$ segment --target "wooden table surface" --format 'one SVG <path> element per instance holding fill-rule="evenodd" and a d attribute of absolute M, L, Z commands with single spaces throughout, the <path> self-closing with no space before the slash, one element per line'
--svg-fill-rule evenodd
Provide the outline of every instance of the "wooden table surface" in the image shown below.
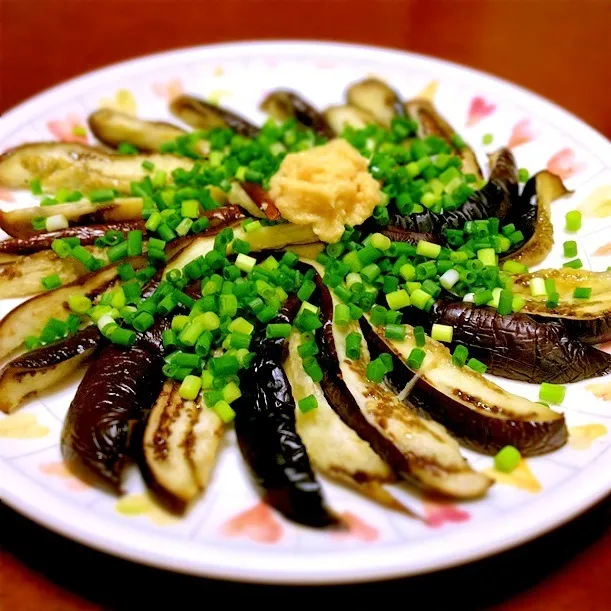
<path fill-rule="evenodd" d="M 75 75 L 119 60 L 171 48 L 232 40 L 284 38 L 322 39 L 383 45 L 437 56 L 485 70 L 529 88 L 569 109 L 607 136 L 611 136 L 611 98 L 604 79 L 611 69 L 610 0 L 147 0 L 0 0 L 0 113 L 41 90 Z M 563 528 L 523 547 L 484 561 L 432 575 L 387 583 L 340 588 L 343 602 L 371 599 L 400 601 L 407 605 L 423 602 L 431 609 L 594 610 L 611 608 L 611 498 L 604 502 Z M 211 593 L 269 602 L 270 588 L 227 584 L 172 574 L 128 563 L 85 548 L 47 531 L 2 506 L 0 526 L 3 548 L 0 558 L 0 608 L 13 611 L 109 609 L 182 608 L 182 601 L 206 605 Z M 301 589 L 299 599 L 324 600 L 319 589 Z M 280 589 L 270 594 L 281 597 L 286 591 Z"/>

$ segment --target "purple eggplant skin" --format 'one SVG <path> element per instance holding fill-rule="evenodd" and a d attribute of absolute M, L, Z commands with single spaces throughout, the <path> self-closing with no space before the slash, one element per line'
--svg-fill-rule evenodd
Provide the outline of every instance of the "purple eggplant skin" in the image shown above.
<path fill-rule="evenodd" d="M 325 506 L 321 487 L 312 469 L 306 449 L 295 428 L 295 404 L 290 385 L 282 366 L 286 344 L 286 339 L 266 339 L 264 331 L 254 341 L 256 355 L 249 368 L 243 372 L 241 382 L 242 395 L 233 405 L 236 413 L 235 426 L 240 451 L 262 493 L 264 500 L 290 520 L 307 526 L 320 528 L 340 526 L 340 522 Z M 290 323 L 299 305 L 299 300 L 293 297 L 287 303 L 274 322 Z"/>
<path fill-rule="evenodd" d="M 611 355 L 583 342 L 574 339 L 569 336 L 563 323 L 559 321 L 542 322 L 527 314 L 517 313 L 502 316 L 492 307 L 477 307 L 470 303 L 437 301 L 429 314 L 429 322 L 450 325 L 454 328 L 453 345 L 461 344 L 468 348 L 470 356 L 478 359 L 487 365 L 489 373 L 510 379 L 534 383 L 547 382 L 561 384 L 575 382 L 611 373 Z"/>
<path fill-rule="evenodd" d="M 22 369 L 25 375 L 29 369 L 34 371 L 54 366 L 63 362 L 93 348 L 98 348 L 106 344 L 106 340 L 95 325 L 91 325 L 70 336 L 47 345 L 27 352 L 21 356 L 11 361 L 10 366 L 16 368 Z"/>
<path fill-rule="evenodd" d="M 504 148 L 496 153 L 489 181 L 482 189 L 474 192 L 461 207 L 453 211 L 438 214 L 428 211 L 407 215 L 391 214 L 389 228 L 396 227 L 409 231 L 431 233 L 442 236 L 445 229 L 462 229 L 467 221 L 484 219 L 495 217 L 504 220 L 518 197 L 518 180 L 516 163 L 512 153 L 509 149 Z"/>
<path fill-rule="evenodd" d="M 445 426 L 452 435 L 458 439 L 464 447 L 489 455 L 494 455 L 507 445 L 512 445 L 518 449 L 523 456 L 536 456 L 556 450 L 567 443 L 568 434 L 564 418 L 551 421 L 537 422 L 513 418 L 508 420 L 487 417 L 473 410 L 436 389 L 421 378 L 416 383 L 409 396 L 409 401 L 423 417 L 429 417 Z M 386 377 L 386 381 L 395 392 L 399 393 L 415 375 L 402 361 L 392 353 L 393 369 Z M 373 358 L 384 352 L 389 352 L 383 341 L 374 331 L 366 320 L 362 318 L 361 327 Z M 490 409 L 503 409 L 494 406 Z M 455 389 L 459 394 L 461 389 Z"/>
<path fill-rule="evenodd" d="M 81 241 L 81 245 L 85 246 L 94 244 L 95 240 L 104 236 L 107 231 L 119 231 L 124 234 L 132 230 L 144 230 L 144 221 L 132 221 L 130 222 L 113 223 L 102 225 L 94 225 L 76 226 L 52 232 L 38 234 L 27 238 L 10 238 L 6 240 L 0 241 L 0 253 L 4 254 L 25 255 L 51 248 L 53 240 L 71 237 L 78 237 Z"/>
<path fill-rule="evenodd" d="M 238 114 L 205 101 L 190 95 L 181 95 L 173 100 L 170 106 L 171 111 L 178 119 L 185 120 L 183 112 L 186 110 L 194 115 L 198 115 L 201 119 L 201 124 L 190 123 L 193 128 L 200 129 L 210 129 L 224 126 L 233 130 L 238 134 L 249 138 L 253 138 L 257 136 L 260 129 Z"/>
<path fill-rule="evenodd" d="M 160 390 L 163 379 L 162 370 L 164 351 L 160 333 L 170 324 L 162 319 L 147 331 L 139 336 L 134 346 L 127 348 L 112 344 L 103 348 L 98 357 L 89 368 L 80 384 L 64 421 L 61 439 L 62 455 L 72 468 L 85 479 L 120 493 L 122 471 L 131 452 L 130 443 L 133 429 L 140 428 Z"/>
<path fill-rule="evenodd" d="M 443 239 L 433 233 L 424 233 L 412 231 L 407 231 L 397 227 L 388 226 L 380 231 L 383 234 L 395 242 L 402 242 L 411 244 L 415 246 L 421 241 L 426 241 L 438 244 L 443 245 Z M 373 229 L 371 233 L 376 232 Z"/>
<path fill-rule="evenodd" d="M 279 120 L 286 120 L 292 116 L 302 125 L 313 130 L 317 134 L 328 139 L 334 138 L 335 134 L 322 114 L 312 105 L 300 95 L 290 90 L 273 90 L 261 104 L 261 109 L 266 111 L 270 105 L 274 104 L 274 112 L 269 112 Z"/>

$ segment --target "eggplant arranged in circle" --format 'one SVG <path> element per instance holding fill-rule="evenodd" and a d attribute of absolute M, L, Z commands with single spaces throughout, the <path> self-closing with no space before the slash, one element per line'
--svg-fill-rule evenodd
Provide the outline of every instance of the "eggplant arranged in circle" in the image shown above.
<path fill-rule="evenodd" d="M 353 360 L 348 358 L 345 351 L 346 335 L 359 328 L 356 323 L 341 328 L 333 322 L 334 298 L 318 276 L 317 280 L 320 296 L 323 327 L 317 332 L 322 351 L 322 360 L 324 375 L 321 386 L 328 402 L 348 426 L 354 430 L 403 478 L 421 488 L 453 498 L 475 498 L 483 495 L 491 484 L 488 477 L 473 470 L 459 452 L 458 444 L 439 423 L 423 419 L 408 402 L 404 403 L 390 389 L 367 380 L 366 369 L 369 359 L 367 344 L 362 340 L 360 358 Z"/>
<path fill-rule="evenodd" d="M 437 323 L 453 327 L 453 344 L 467 346 L 469 354 L 487 365 L 489 373 L 510 379 L 534 383 L 548 382 L 561 384 L 575 382 L 611 373 L 611 355 L 599 350 L 593 346 L 569 337 L 563 323 L 559 321 L 543 322 L 521 312 L 501 316 L 493 307 L 478 307 L 466 302 L 440 302 L 435 303 L 429 314 L 429 324 Z"/>
<path fill-rule="evenodd" d="M 122 474 L 127 458 L 135 453 L 131 447 L 131 437 L 143 424 L 162 384 L 163 346 L 160 335 L 169 323 L 162 318 L 150 329 L 139 336 L 135 344 L 129 348 L 111 344 L 104 347 L 81 381 L 64 420 L 61 439 L 62 456 L 78 474 L 116 492 L 121 492 Z"/>
<path fill-rule="evenodd" d="M 233 405 L 236 413 L 235 426 L 239 448 L 265 501 L 290 520 L 304 525 L 321 528 L 340 525 L 339 519 L 325 506 L 322 489 L 312 469 L 305 446 L 296 431 L 295 416 L 296 407 L 290 384 L 282 367 L 286 345 L 285 338 L 269 339 L 262 332 L 252 341 L 256 354 L 248 369 L 243 372 L 241 380 L 242 395 Z M 294 296 L 286 303 L 275 322 L 290 324 L 301 302 Z"/>
<path fill-rule="evenodd" d="M 431 233 L 442 236 L 445 229 L 461 229 L 467 221 L 486 219 L 493 217 L 503 220 L 512 208 L 514 200 L 518 197 L 518 182 L 516 162 L 510 150 L 505 148 L 496 152 L 491 159 L 492 168 L 489 180 L 483 188 L 474 192 L 458 209 L 448 212 L 434 213 L 429 210 L 423 212 L 406 215 L 396 213 L 390 215 L 390 227 L 396 227 L 408 231 Z"/>
<path fill-rule="evenodd" d="M 522 192 L 506 219 L 504 223 L 513 223 L 515 227 L 523 233 L 525 239 L 518 247 L 503 254 L 501 260 L 511 259 L 528 266 L 540 264 L 550 252 L 554 243 L 550 204 L 554 201 L 569 194 L 559 177 L 547 171 L 541 171 L 529 179 Z"/>
<path fill-rule="evenodd" d="M 366 319 L 361 326 L 374 354 L 389 352 L 393 358 L 393 368 L 386 378 L 396 392 L 401 392 L 417 372 L 418 376 L 409 395 L 410 402 L 423 413 L 446 426 L 465 446 L 487 454 L 494 454 L 507 445 L 513 445 L 525 456 L 538 455 L 557 449 L 566 443 L 568 434 L 563 415 L 544 406 L 508 392 L 468 367 L 460 367 L 454 364 L 449 349 L 427 336 L 424 361 L 416 373 L 408 367 L 408 357 L 416 343 L 412 327 L 408 325 L 404 341 L 388 340 L 383 329 L 371 325 Z"/>
<path fill-rule="evenodd" d="M 319 135 L 329 139 L 334 137 L 334 132 L 331 128 L 322 114 L 317 110 L 310 103 L 297 93 L 289 90 L 274 90 L 267 95 L 260 105 L 261 110 L 279 121 L 285 121 L 292 118 L 305 127 L 311 129 Z"/>
<path fill-rule="evenodd" d="M 170 110 L 175 117 L 197 130 L 210 130 L 216 128 L 230 128 L 240 135 L 251 138 L 256 137 L 260 129 L 238 114 L 190 95 L 180 95 L 171 101 Z"/>
<path fill-rule="evenodd" d="M 8 363 L 0 372 L 0 411 L 9 413 L 18 407 L 25 399 L 46 389 L 63 380 L 93 356 L 105 340 L 96 326 L 92 325 L 78 332 L 74 335 L 34 350 L 30 351 Z"/>

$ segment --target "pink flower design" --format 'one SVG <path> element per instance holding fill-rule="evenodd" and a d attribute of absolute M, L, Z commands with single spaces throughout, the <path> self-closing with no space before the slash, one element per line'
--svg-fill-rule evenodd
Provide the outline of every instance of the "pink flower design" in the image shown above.
<path fill-rule="evenodd" d="M 472 99 L 468 112 L 466 126 L 472 126 L 489 116 L 496 110 L 496 104 L 487 102 L 482 96 L 477 96 Z"/>
<path fill-rule="evenodd" d="M 87 129 L 84 122 L 79 115 L 75 113 L 71 113 L 63 120 L 52 120 L 48 121 L 47 126 L 48 130 L 59 140 L 63 142 L 70 142 L 84 144 L 88 143 Z"/>
<path fill-rule="evenodd" d="M 347 528 L 347 532 L 336 532 L 333 536 L 338 539 L 345 539 L 349 537 L 353 537 L 366 542 L 373 542 L 380 538 L 379 531 L 354 513 L 348 511 L 341 514 L 341 518 Z"/>
<path fill-rule="evenodd" d="M 280 522 L 276 518 L 270 507 L 263 503 L 258 503 L 251 508 L 238 514 L 226 522 L 222 528 L 222 533 L 227 536 L 234 537 L 245 536 L 256 542 L 271 544 L 276 543 L 283 537 L 283 528 Z"/>
<path fill-rule="evenodd" d="M 184 91 L 184 86 L 182 80 L 179 78 L 173 78 L 165 82 L 157 82 L 153 84 L 152 88 L 155 94 L 156 94 L 160 97 L 164 98 L 169 102 L 181 95 Z"/>
<path fill-rule="evenodd" d="M 63 479 L 65 483 L 65 487 L 69 490 L 77 492 L 85 491 L 89 488 L 88 484 L 75 476 L 70 469 L 70 467 L 63 461 L 59 461 L 57 462 L 53 462 L 41 464 L 39 468 L 41 472 L 47 475 L 52 475 Z"/>
<path fill-rule="evenodd" d="M 595 255 L 593 256 L 602 256 L 611 255 L 611 242 L 599 247 L 593 254 Z"/>
<path fill-rule="evenodd" d="M 585 167 L 584 164 L 577 161 L 575 152 L 569 148 L 564 148 L 552 156 L 547 163 L 547 170 L 565 180 L 575 175 Z"/>
<path fill-rule="evenodd" d="M 462 522 L 470 520 L 470 514 L 450 503 L 440 502 L 433 502 L 427 501 L 423 503 L 426 516 L 424 522 L 430 527 L 437 528 L 448 522 Z"/>
<path fill-rule="evenodd" d="M 525 118 L 514 125 L 507 146 L 510 148 L 515 148 L 519 146 L 532 141 L 537 135 L 532 127 L 530 119 Z"/>
<path fill-rule="evenodd" d="M 14 197 L 12 193 L 8 190 L 3 188 L 0 188 L 0 201 L 10 202 L 14 202 Z"/>

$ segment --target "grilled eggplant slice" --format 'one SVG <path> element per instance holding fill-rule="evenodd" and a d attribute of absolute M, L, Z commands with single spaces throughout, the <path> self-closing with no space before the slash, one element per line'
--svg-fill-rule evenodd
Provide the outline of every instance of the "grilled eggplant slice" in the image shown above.
<path fill-rule="evenodd" d="M 371 114 L 380 125 L 389 128 L 394 117 L 404 115 L 405 111 L 399 95 L 388 85 L 379 79 L 373 78 L 368 78 L 351 85 L 346 92 L 346 99 L 348 104 L 358 108 Z"/>
<path fill-rule="evenodd" d="M 113 265 L 83 276 L 74 282 L 29 299 L 10 311 L 0 322 L 0 358 L 4 358 L 15 350 L 21 347 L 28 336 L 38 336 L 48 321 L 52 317 L 63 320 L 69 312 L 67 302 L 69 295 L 85 295 L 92 299 L 105 290 L 117 279 L 117 266 Z M 132 261 L 133 268 L 137 269 L 143 265 L 144 259 L 137 258 Z"/>
<path fill-rule="evenodd" d="M 516 380 L 534 383 L 552 382 L 561 384 L 575 382 L 611 373 L 611 355 L 601 351 L 592 346 L 569 337 L 561 321 L 541 322 L 526 314 L 520 312 L 502 316 L 492 307 L 477 307 L 470 303 L 460 302 L 455 303 L 437 302 L 431 310 L 430 321 L 454 327 L 453 343 L 467 346 L 471 356 L 485 363 L 489 373 Z"/>
<path fill-rule="evenodd" d="M 71 237 L 78 237 L 81 245 L 86 246 L 93 245 L 96 239 L 103 237 L 107 231 L 119 231 L 125 235 L 132 230 L 144 230 L 144 220 L 118 223 L 112 223 L 101 225 L 77 226 L 52 232 L 42 233 L 26 238 L 14 238 L 0 241 L 0 263 L 4 255 L 13 257 L 30 254 L 51 248 L 53 240 Z"/>
<path fill-rule="evenodd" d="M 377 123 L 376 119 L 371 113 L 351 105 L 346 104 L 328 107 L 323 113 L 323 117 L 332 130 L 336 135 L 340 135 L 346 126 L 353 127 L 357 129 L 361 129 L 372 123 Z"/>
<path fill-rule="evenodd" d="M 258 210 L 260 210 L 268 220 L 276 221 L 281 219 L 281 214 L 270 195 L 259 184 L 248 182 L 244 182 L 241 186 L 255 204 Z"/>
<path fill-rule="evenodd" d="M 306 413 L 296 408 L 296 429 L 304 444 L 314 468 L 329 477 L 353 488 L 365 495 L 389 507 L 399 508 L 399 504 L 382 485 L 396 481 L 396 476 L 388 464 L 373 451 L 370 445 L 345 424 L 328 403 L 320 385 L 315 383 L 305 372 L 297 351 L 299 344 L 299 335 L 294 331 L 289 338 L 288 354 L 283 366 L 291 387 L 294 399 L 298 401 L 310 395 L 314 395 L 319 405 L 316 409 Z"/>
<path fill-rule="evenodd" d="M 145 478 L 154 490 L 175 510 L 180 512 L 205 489 L 215 463 L 218 448 L 225 427 L 216 412 L 203 406 L 201 402 L 188 401 L 181 398 L 179 394 L 180 384 L 172 380 L 166 380 L 149 416 L 144 435 L 143 444 L 145 463 L 142 470 Z"/>
<path fill-rule="evenodd" d="M 132 451 L 130 447 L 130 439 L 133 430 L 141 426 L 160 389 L 162 381 L 163 349 L 161 334 L 168 322 L 161 320 L 138 338 L 136 344 L 129 349 L 111 344 L 104 347 L 83 378 L 65 418 L 61 438 L 61 449 L 63 457 L 79 474 L 117 492 L 121 492 L 121 476 L 126 460 Z"/>
<path fill-rule="evenodd" d="M 437 214 L 427 210 L 423 212 L 405 216 L 398 214 L 391 215 L 391 225 L 409 231 L 426 233 L 431 232 L 442 237 L 445 228 L 461 229 L 467 221 L 496 217 L 503 220 L 512 207 L 514 201 L 518 195 L 518 181 L 516 164 L 513 155 L 509 149 L 500 149 L 491 159 L 492 169 L 489 181 L 482 189 L 475 191 L 461 207 L 454 211 Z"/>
<path fill-rule="evenodd" d="M 417 245 L 419 241 L 426 241 L 439 244 L 443 243 L 443 239 L 432 233 L 422 233 L 404 230 L 398 227 L 387 227 L 381 230 L 382 234 L 388 236 L 392 241 L 401 242 L 405 242 L 413 245 Z"/>
<path fill-rule="evenodd" d="M 513 445 L 525 456 L 537 455 L 557 449 L 567 442 L 567 430 L 563 416 L 544 406 L 508 392 L 468 367 L 457 367 L 452 362 L 450 351 L 440 343 L 426 337 L 426 356 L 418 372 L 419 378 L 409 396 L 410 401 L 420 410 L 445 426 L 467 447 L 488 454 L 494 454 L 507 445 Z M 399 393 L 413 377 L 415 372 L 410 370 L 406 364 L 410 352 L 416 346 L 412 328 L 408 325 L 406 339 L 402 342 L 385 339 L 383 328 L 375 328 L 366 320 L 361 326 L 374 353 L 390 352 L 393 357 L 393 370 L 388 376 L 388 382 Z"/>
<path fill-rule="evenodd" d="M 128 143 L 134 146 L 139 150 L 147 152 L 159 151 L 162 144 L 169 142 L 186 133 L 183 129 L 168 123 L 153 121 L 145 121 L 134 116 L 107 108 L 102 108 L 91 114 L 88 118 L 89 127 L 96 138 L 110 148 L 115 149 L 122 143 Z"/>
<path fill-rule="evenodd" d="M 88 360 L 96 351 L 105 340 L 96 326 L 90 326 L 67 338 L 29 352 L 9 362 L 0 373 L 0 410 L 8 414 L 15 409 L 28 397 L 44 390 L 63 380 Z"/>
<path fill-rule="evenodd" d="M 248 241 L 253 252 L 283 248 L 288 245 L 311 244 L 318 242 L 318 238 L 312 231 L 310 227 L 285 223 L 264 227 L 247 235 L 240 226 L 234 226 L 234 238 L 239 238 Z M 166 271 L 177 268 L 182 269 L 186 264 L 200 256 L 204 256 L 214 248 L 214 240 L 209 237 L 196 238 L 173 262 L 167 266 Z"/>
<path fill-rule="evenodd" d="M 436 136 L 441 138 L 453 148 L 455 154 L 461 158 L 463 163 L 462 171 L 466 173 L 471 173 L 481 180 L 483 175 L 474 152 L 469 146 L 465 146 L 459 149 L 455 146 L 454 138 L 457 134 L 451 126 L 437 111 L 434 106 L 429 100 L 419 98 L 410 100 L 405 103 L 405 111 L 407 115 L 418 123 L 418 136 L 422 138 L 429 136 Z"/>
<path fill-rule="evenodd" d="M 296 407 L 288 380 L 282 368 L 286 339 L 268 339 L 261 332 L 255 340 L 256 354 L 250 366 L 242 375 L 241 386 L 244 394 L 233 404 L 236 412 L 235 427 L 240 450 L 266 502 L 292 521 L 312 527 L 338 526 L 338 520 L 325 506 L 322 490 L 312 470 L 306 449 L 295 429 L 295 413 Z M 276 320 L 280 323 L 291 322 L 299 306 L 299 300 L 295 297 L 289 299 Z"/>
<path fill-rule="evenodd" d="M 170 105 L 170 110 L 174 116 L 193 128 L 200 130 L 209 130 L 221 127 L 227 127 L 232 129 L 240 135 L 252 138 L 259 134 L 259 128 L 254 125 L 240 115 L 190 95 L 182 95 L 175 98 Z"/>
<path fill-rule="evenodd" d="M 366 368 L 370 357 L 366 342 L 361 341 L 361 357 L 356 360 L 349 360 L 345 353 L 346 336 L 359 328 L 356 322 L 341 328 L 332 322 L 334 299 L 318 276 L 317 284 L 321 294 L 321 309 L 324 322 L 319 332 L 319 342 L 323 349 L 324 377 L 321 386 L 329 403 L 345 423 L 371 444 L 373 449 L 407 480 L 424 489 L 455 498 L 475 498 L 483 495 L 491 484 L 489 478 L 472 470 L 460 453 L 457 443 L 440 424 L 422 418 L 408 405 L 401 402 L 394 393 L 382 385 L 369 382 L 366 377 Z"/>
<path fill-rule="evenodd" d="M 141 164 L 145 161 L 150 161 L 156 169 L 165 171 L 168 175 L 177 168 L 192 169 L 193 160 L 168 154 L 128 155 L 109 154 L 99 149 L 75 143 L 44 142 L 26 144 L 10 149 L 0 156 L 0 186 L 13 189 L 26 189 L 32 179 L 39 179 L 45 191 L 54 192 L 60 188 L 75 189 L 86 192 L 98 189 L 110 188 L 129 195 L 131 182 L 143 180 L 148 174 Z"/>
<path fill-rule="evenodd" d="M 568 335 L 572 338 L 588 343 L 602 343 L 611 341 L 611 273 L 567 268 L 544 269 L 531 273 L 514 276 L 514 292 L 521 294 L 526 298 L 526 303 L 522 311 L 541 321 L 559 320 L 564 326 Z M 529 287 L 531 280 L 535 277 L 554 280 L 557 291 L 560 297 L 559 305 L 554 308 L 548 308 L 545 303 L 546 298 L 532 298 Z M 592 297 L 587 300 L 573 298 L 573 290 L 579 287 L 588 287 L 592 289 Z"/>
<path fill-rule="evenodd" d="M 516 199 L 516 205 L 506 220 L 507 223 L 512 223 L 525 235 L 525 241 L 518 248 L 503 255 L 502 260 L 509 259 L 520 262 L 528 266 L 533 266 L 542 262 L 550 252 L 554 244 L 550 204 L 554 201 L 569 194 L 559 177 L 547 171 L 541 171 L 528 180 L 520 197 Z"/>
<path fill-rule="evenodd" d="M 0 295 L 4 298 L 29 296 L 44 291 L 41 281 L 44 277 L 54 274 L 58 274 L 63 284 L 70 283 L 87 274 L 88 270 L 83 264 L 71 257 L 62 259 L 52 250 L 46 250 L 27 255 L 0 267 Z M 107 256 L 104 250 L 88 245 L 87 249 L 95 256 L 105 261 Z"/>
<path fill-rule="evenodd" d="M 0 228 L 14 238 L 26 239 L 44 233 L 33 228 L 32 221 L 37 218 L 44 218 L 60 214 L 64 216 L 71 225 L 104 224 L 118 222 L 139 222 L 142 218 L 142 200 L 138 198 L 119 198 L 110 202 L 95 204 L 87 200 L 72 203 L 58 204 L 51 206 L 37 206 L 4 211 L 0 211 Z"/>
<path fill-rule="evenodd" d="M 295 118 L 301 125 L 311 129 L 321 136 L 328 138 L 333 138 L 335 134 L 321 113 L 314 108 L 311 104 L 298 94 L 292 91 L 286 90 L 276 90 L 269 93 L 260 105 L 261 110 L 279 121 L 285 121 L 291 118 Z"/>

